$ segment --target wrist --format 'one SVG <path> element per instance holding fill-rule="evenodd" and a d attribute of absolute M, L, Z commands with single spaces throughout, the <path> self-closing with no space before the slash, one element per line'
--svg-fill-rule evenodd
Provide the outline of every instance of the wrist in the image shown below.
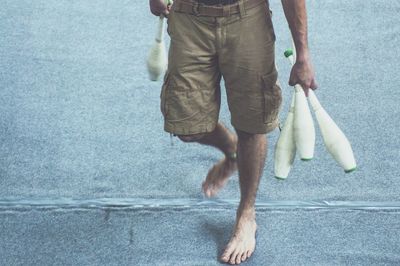
<path fill-rule="evenodd" d="M 308 48 L 307 41 L 298 41 L 298 40 L 294 42 L 296 53 L 296 61 L 302 62 L 305 61 L 309 60 L 309 52 Z"/>
<path fill-rule="evenodd" d="M 296 62 L 302 63 L 307 62 L 310 60 L 310 56 L 308 50 L 301 50 L 296 52 Z"/>

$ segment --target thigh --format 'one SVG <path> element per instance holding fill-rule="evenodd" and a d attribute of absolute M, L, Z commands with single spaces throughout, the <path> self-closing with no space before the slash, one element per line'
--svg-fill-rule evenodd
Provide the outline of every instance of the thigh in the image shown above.
<path fill-rule="evenodd" d="M 210 18 L 200 18 L 188 14 L 175 12 L 172 10 L 169 16 L 168 23 L 168 32 L 171 38 L 168 59 L 169 57 L 169 63 L 167 71 L 165 75 L 161 93 L 161 110 L 164 116 L 164 128 L 167 132 L 183 135 L 211 132 L 217 124 L 220 105 L 220 89 L 219 85 L 221 77 L 218 66 L 214 47 L 210 37 L 212 34 L 211 27 L 208 23 Z"/>
<path fill-rule="evenodd" d="M 271 14 L 267 5 L 263 4 L 246 11 L 246 15 L 242 16 L 232 16 L 230 24 L 228 19 L 226 27 L 226 44 L 220 59 L 220 66 L 226 85 L 228 99 L 228 103 L 231 114 L 232 125 L 236 128 L 243 131 L 251 133 L 267 133 L 275 128 L 278 124 L 278 115 L 282 100 L 281 89 L 277 80 L 278 74 L 275 65 L 275 36 L 271 18 Z"/>
<path fill-rule="evenodd" d="M 240 14 L 231 15 L 227 20 L 223 28 L 225 41 L 220 52 L 220 63 L 221 71 L 224 76 L 231 76 L 235 75 L 234 68 L 244 68 L 248 70 L 257 72 L 261 75 L 266 75 L 272 72 L 275 67 L 275 34 L 272 22 L 271 15 L 268 5 L 264 3 L 246 11 L 246 14 L 241 16 Z"/>

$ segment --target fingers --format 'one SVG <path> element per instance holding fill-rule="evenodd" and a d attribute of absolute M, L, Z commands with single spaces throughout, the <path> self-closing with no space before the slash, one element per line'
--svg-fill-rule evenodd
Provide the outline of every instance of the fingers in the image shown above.
<path fill-rule="evenodd" d="M 291 86 L 295 86 L 297 84 L 297 80 L 294 79 L 292 75 L 291 74 L 289 81 L 289 85 Z"/>
<path fill-rule="evenodd" d="M 297 61 L 293 66 L 290 75 L 289 84 L 290 86 L 294 86 L 298 83 L 302 87 L 304 91 L 306 96 L 308 96 L 309 89 L 315 90 L 318 86 L 315 80 L 315 75 L 311 61 L 309 59 L 301 61 Z"/>
<path fill-rule="evenodd" d="M 311 81 L 309 86 L 305 85 L 304 84 L 303 89 L 305 93 L 306 97 L 308 97 L 309 93 L 309 89 L 310 89 L 314 90 L 318 88 L 318 86 L 315 80 L 316 79 L 312 79 L 312 81 Z"/>
<path fill-rule="evenodd" d="M 291 77 L 289 80 L 289 84 L 290 86 L 294 86 L 298 84 L 299 85 L 303 88 L 304 91 L 306 96 L 308 97 L 308 89 L 310 88 L 311 82 L 310 80 L 310 82 L 304 81 L 297 79 L 292 76 Z"/>
<path fill-rule="evenodd" d="M 308 97 L 308 93 L 309 89 L 307 87 L 307 89 L 303 87 L 303 89 L 305 93 L 306 97 Z"/>
<path fill-rule="evenodd" d="M 167 6 L 164 2 L 163 0 L 149 0 L 150 8 L 151 13 L 156 16 L 164 15 L 166 17 L 168 16 L 169 12 L 171 6 L 169 5 Z"/>
<path fill-rule="evenodd" d="M 314 90 L 318 88 L 318 85 L 316 81 L 315 80 L 314 78 L 311 83 L 310 88 Z"/>
<path fill-rule="evenodd" d="M 168 17 L 169 13 L 169 11 L 168 6 L 166 9 L 162 10 L 161 14 L 165 17 Z"/>
<path fill-rule="evenodd" d="M 161 11 L 157 9 L 151 9 L 151 13 L 156 16 L 160 16 L 161 14 L 165 16 L 166 17 L 168 17 L 169 13 L 169 10 L 168 9 L 162 10 Z"/>

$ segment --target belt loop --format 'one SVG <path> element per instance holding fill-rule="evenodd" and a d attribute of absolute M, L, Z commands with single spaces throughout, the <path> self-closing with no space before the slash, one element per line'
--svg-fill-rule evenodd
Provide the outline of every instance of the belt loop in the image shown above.
<path fill-rule="evenodd" d="M 198 16 L 199 15 L 199 11 L 200 3 L 197 1 L 196 0 L 193 4 L 193 6 L 192 11 L 195 16 Z"/>
<path fill-rule="evenodd" d="M 221 15 L 225 16 L 223 17 L 230 16 L 230 5 L 224 5 L 222 6 L 223 10 L 223 14 Z"/>
<path fill-rule="evenodd" d="M 238 5 L 239 5 L 239 9 L 240 17 L 242 18 L 246 13 L 246 11 L 244 5 L 244 0 L 239 0 Z"/>

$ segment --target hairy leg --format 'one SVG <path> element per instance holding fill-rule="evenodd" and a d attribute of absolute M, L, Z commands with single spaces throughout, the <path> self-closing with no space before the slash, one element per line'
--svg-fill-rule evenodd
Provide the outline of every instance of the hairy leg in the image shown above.
<path fill-rule="evenodd" d="M 238 264 L 250 257 L 255 248 L 255 235 L 257 227 L 255 219 L 255 200 L 258 187 L 263 170 L 265 162 L 267 147 L 267 140 L 265 134 L 250 134 L 237 130 L 238 138 L 238 163 L 241 198 L 236 217 L 236 222 L 233 234 L 222 255 L 220 260 L 234 264 Z"/>
<path fill-rule="evenodd" d="M 228 130 L 222 123 L 218 123 L 216 127 L 212 132 L 205 134 L 188 135 L 184 136 L 178 136 L 183 142 L 198 142 L 198 143 L 215 147 L 222 151 L 225 155 L 225 157 L 212 167 L 209 171 L 205 180 L 202 184 L 203 193 L 208 197 L 215 196 L 220 189 L 225 185 L 228 179 L 237 169 L 236 155 L 237 145 L 237 139 L 236 135 Z"/>
<path fill-rule="evenodd" d="M 222 152 L 228 157 L 232 157 L 232 153 L 236 153 L 236 136 L 226 128 L 220 121 L 212 132 L 203 134 L 185 135 L 180 135 L 178 136 L 182 141 L 187 142 L 197 142 L 201 144 L 212 146 L 218 148 Z"/>

